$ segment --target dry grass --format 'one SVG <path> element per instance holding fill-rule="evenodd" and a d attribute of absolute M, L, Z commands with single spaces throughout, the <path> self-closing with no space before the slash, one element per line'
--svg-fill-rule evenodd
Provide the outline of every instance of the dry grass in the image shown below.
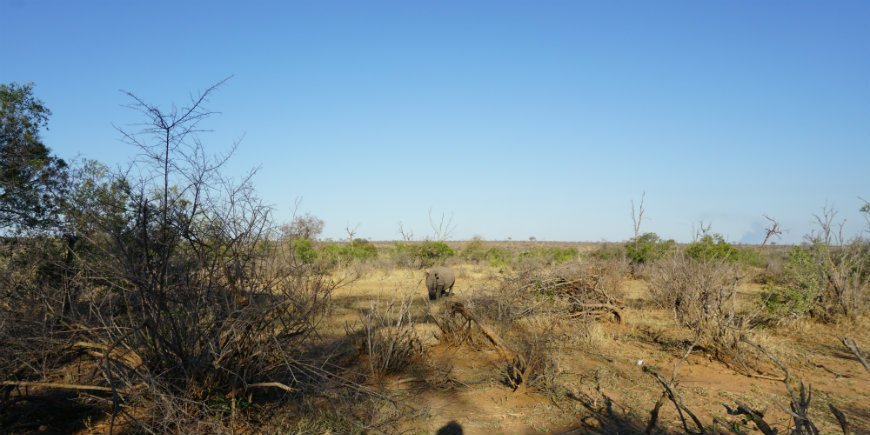
<path fill-rule="evenodd" d="M 607 433 L 613 430 L 644 431 L 663 389 L 642 367 L 653 366 L 706 428 L 749 433 L 756 427 L 745 416 L 727 414 L 722 402 L 734 408 L 737 400 L 753 410 L 766 410 L 764 420 L 782 433 L 794 423 L 777 405 L 791 402 L 781 381 L 745 376 L 759 371 L 733 370 L 714 357 L 721 330 L 739 330 L 789 368 L 795 393 L 799 396 L 797 378 L 814 387 L 807 412 L 822 433 L 833 433 L 840 427 L 827 405 L 834 404 L 856 428 L 867 427 L 870 377 L 838 339 L 849 334 L 865 349 L 870 345 L 866 318 L 824 325 L 807 318 L 765 327 L 741 320 L 755 308 L 756 288 L 733 283 L 734 271 L 683 264 L 671 269 L 669 288 L 658 281 L 630 280 L 622 264 L 583 259 L 560 266 L 517 270 L 473 264 L 454 264 L 457 274 L 456 295 L 434 303 L 428 303 L 421 270 L 395 268 L 389 263 L 333 271 L 329 281 L 344 283 L 332 291 L 325 317 L 315 324 L 309 352 L 298 356 L 318 367 L 298 374 L 317 381 L 317 386 L 293 385 L 301 390 L 291 407 L 281 392 L 254 388 L 231 399 L 183 403 L 149 400 L 151 409 L 139 409 L 137 416 L 166 415 L 148 426 L 175 433 L 183 427 L 210 432 L 228 431 L 229 416 L 235 414 L 234 430 L 260 431 L 267 427 L 288 433 L 413 432 L 433 433 L 453 421 L 467 433 L 530 433 L 534 432 Z M 658 433 L 683 432 L 675 407 L 667 401 L 660 407 L 656 425 Z M 578 304 L 610 303 L 619 308 L 622 322 L 614 322 L 612 316 L 574 315 Z M 738 345 L 768 377 L 781 377 L 775 365 L 744 345 Z M 469 317 L 450 313 L 456 302 L 464 307 Z M 690 309 L 677 314 L 677 299 L 685 300 Z M 22 408 L 9 404 L 0 417 Z M 683 360 L 691 343 L 700 344 Z M 671 374 L 675 365 L 680 366 L 671 385 Z M 733 359 L 722 358 L 739 369 Z"/>

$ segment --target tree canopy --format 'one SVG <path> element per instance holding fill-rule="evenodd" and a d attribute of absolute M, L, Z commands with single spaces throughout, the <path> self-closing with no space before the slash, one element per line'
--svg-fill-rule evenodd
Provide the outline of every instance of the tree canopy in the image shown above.
<path fill-rule="evenodd" d="M 6 84 L 0 83 L 0 230 L 42 228 L 55 221 L 64 190 L 67 164 L 62 160 L 51 155 L 49 148 L 44 145 L 40 137 L 40 130 L 46 126 L 51 113 L 41 100 L 34 97 L 32 84 L 19 85 L 14 83 Z"/>

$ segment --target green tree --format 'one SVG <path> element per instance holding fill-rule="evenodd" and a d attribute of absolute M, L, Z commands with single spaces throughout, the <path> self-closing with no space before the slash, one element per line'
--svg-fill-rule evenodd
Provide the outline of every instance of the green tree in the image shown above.
<path fill-rule="evenodd" d="M 29 229 L 48 226 L 56 220 L 65 185 L 67 164 L 62 160 L 53 156 L 40 139 L 40 130 L 45 127 L 51 113 L 41 100 L 34 97 L 32 84 L 11 84 L 0 84 L 0 231 L 11 229 Z"/>

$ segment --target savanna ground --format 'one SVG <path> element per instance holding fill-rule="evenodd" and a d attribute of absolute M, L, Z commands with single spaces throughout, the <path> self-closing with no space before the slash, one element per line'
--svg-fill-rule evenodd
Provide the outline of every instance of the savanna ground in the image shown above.
<path fill-rule="evenodd" d="M 748 415 L 734 413 L 739 405 L 760 413 L 764 422 L 784 434 L 797 426 L 780 363 L 789 373 L 788 385 L 797 393 L 801 381 L 813 392 L 805 412 L 820 433 L 843 433 L 828 404 L 845 414 L 850 432 L 865 433 L 870 426 L 870 373 L 840 339 L 848 336 L 862 348 L 870 342 L 867 315 L 820 320 L 810 315 L 772 310 L 769 300 L 776 265 L 792 248 L 740 248 L 763 253 L 764 262 L 733 265 L 734 281 L 695 282 L 691 285 L 735 286 L 733 296 L 725 301 L 725 314 L 749 320 L 730 325 L 771 356 L 739 342 L 721 342 L 676 314 L 681 308 L 667 307 L 653 286 L 680 279 L 672 268 L 684 266 L 686 247 L 646 265 L 633 265 L 626 259 L 623 245 L 475 242 L 425 243 L 445 250 L 428 259 L 418 251 L 405 252 L 415 243 L 294 244 L 293 262 L 311 249 L 332 290 L 304 345 L 299 345 L 299 364 L 314 364 L 324 375 L 319 379 L 280 379 L 279 388 L 253 388 L 244 394 L 209 395 L 187 418 L 209 422 L 187 427 L 157 426 L 157 431 L 267 433 L 760 433 Z M 101 352 L 89 352 L 94 358 L 72 358 L 57 363 L 40 382 L 7 387 L 0 414 L 9 433 L 62 433 L 153 432 L 136 419 L 168 411 L 131 399 L 120 413 L 110 405 L 113 392 L 99 378 Z M 447 263 L 457 274 L 452 296 L 431 301 L 426 291 L 423 262 Z M 709 259 L 713 271 L 729 270 L 726 262 Z M 251 292 L 241 306 L 254 306 L 258 297 Z M 82 384 L 103 386 L 88 391 L 73 388 Z M 353 246 L 370 250 L 363 256 Z M 671 389 L 675 403 L 663 393 Z M 659 411 L 651 425 L 653 408 Z M 329 255 L 344 248 L 343 255 Z"/>
<path fill-rule="evenodd" d="M 504 382 L 504 361 L 490 343 L 484 340 L 476 345 L 450 345 L 439 339 L 443 331 L 426 318 L 444 311 L 453 302 L 463 303 L 493 296 L 492 290 L 512 274 L 504 267 L 458 262 L 454 266 L 458 276 L 454 297 L 428 302 L 422 271 L 404 268 L 372 269 L 334 294 L 335 310 L 323 326 L 324 336 L 340 339 L 347 325 L 358 324 L 361 313 L 401 301 L 410 301 L 417 323 L 415 327 L 424 347 L 422 359 L 379 379 L 377 387 L 396 395 L 419 416 L 396 427 L 414 433 L 432 433 L 451 424 L 467 433 L 584 433 L 611 430 L 595 422 L 587 426 L 580 423 L 592 413 L 582 402 L 570 398 L 578 393 L 602 403 L 609 397 L 616 412 L 624 418 L 622 432 L 645 431 L 651 409 L 662 394 L 662 386 L 641 368 L 650 365 L 669 377 L 677 365 L 677 389 L 684 402 L 702 421 L 724 433 L 756 432 L 756 428 L 743 417 L 729 415 L 723 403 L 733 407 L 737 400 L 765 411 L 765 420 L 780 430 L 791 426 L 786 389 L 782 381 L 745 376 L 701 350 L 695 350 L 683 361 L 692 336 L 675 323 L 673 311 L 656 306 L 650 294 L 648 281 L 621 275 L 615 288 L 622 294 L 622 322 L 564 317 L 549 312 L 521 319 L 516 326 L 503 326 L 499 333 L 511 334 L 511 328 L 522 329 L 527 338 L 541 341 L 551 365 L 535 367 L 546 372 L 536 387 L 514 391 Z M 807 319 L 789 320 L 753 331 L 754 337 L 787 366 L 792 376 L 812 385 L 815 403 L 811 413 L 821 433 L 839 433 L 840 427 L 827 408 L 828 401 L 847 414 L 853 429 L 870 428 L 870 377 L 857 358 L 839 342 L 842 336 L 851 336 L 861 344 L 869 341 L 867 317 L 854 322 L 824 324 Z M 738 286 L 737 305 L 751 312 L 762 298 L 763 285 L 745 281 Z M 658 418 L 661 430 L 676 433 L 684 432 L 675 408 L 664 405 Z M 596 248 L 585 244 L 578 249 L 589 251 Z"/>

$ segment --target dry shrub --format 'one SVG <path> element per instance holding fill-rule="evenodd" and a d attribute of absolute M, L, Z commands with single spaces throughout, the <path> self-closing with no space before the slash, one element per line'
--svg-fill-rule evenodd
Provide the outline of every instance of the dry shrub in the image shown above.
<path fill-rule="evenodd" d="M 557 318 L 553 316 L 541 316 L 517 322 L 511 330 L 506 332 L 505 339 L 509 346 L 515 349 L 525 363 L 526 379 L 527 386 L 555 396 L 561 392 L 559 377 L 563 373 L 555 356 L 560 354 L 559 350 L 560 341 L 556 331 L 558 324 Z"/>
<path fill-rule="evenodd" d="M 672 310 L 677 323 L 691 331 L 695 343 L 712 353 L 716 358 L 726 362 L 738 356 L 737 348 L 741 337 L 746 331 L 746 317 L 738 314 L 736 310 L 736 293 L 740 277 L 738 269 L 732 264 L 723 261 L 711 260 L 697 260 L 679 255 L 657 263 L 653 269 L 650 286 L 651 295 L 655 303 L 664 308 Z"/>
<path fill-rule="evenodd" d="M 389 374 L 398 372 L 406 368 L 410 363 L 423 357 L 423 346 L 416 329 L 416 320 L 411 312 L 412 305 L 410 299 L 372 303 L 370 309 L 360 315 L 361 332 L 355 333 L 348 328 L 348 334 L 355 338 L 357 346 L 367 357 L 367 365 L 372 376 L 377 378 Z"/>
<path fill-rule="evenodd" d="M 198 106 L 205 96 L 188 109 L 164 113 L 134 97 L 134 104 L 153 124 L 141 132 L 124 136 L 150 158 L 134 161 L 129 172 L 114 174 L 99 165 L 88 165 L 75 175 L 65 215 L 64 239 L 50 235 L 21 239 L 37 248 L 21 259 L 28 267 L 12 273 L 15 261 L 0 265 L 0 284 L 7 293 L 0 303 L 0 346 L 28 351 L 0 359 L 5 384 L 40 383 L 45 388 L 56 388 L 59 369 L 83 363 L 92 370 L 73 373 L 61 382 L 80 384 L 59 388 L 88 389 L 110 397 L 113 424 L 119 414 L 130 428 L 144 432 L 231 432 L 239 423 L 235 409 L 239 396 L 257 390 L 297 394 L 303 385 L 319 381 L 303 360 L 306 342 L 327 309 L 334 283 L 284 250 L 271 219 L 271 210 L 256 197 L 250 178 L 231 181 L 218 172 L 227 156 L 207 157 L 199 141 L 188 136 L 196 132 L 195 124 L 210 113 Z M 220 411 L 228 402 L 234 412 Z"/>

